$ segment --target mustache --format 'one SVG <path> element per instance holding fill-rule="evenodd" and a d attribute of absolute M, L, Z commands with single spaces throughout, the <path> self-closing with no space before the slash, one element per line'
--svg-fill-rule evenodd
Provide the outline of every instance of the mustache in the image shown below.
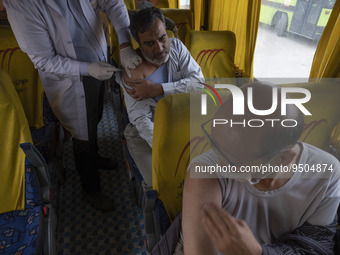
<path fill-rule="evenodd" d="M 160 56 L 165 53 L 165 54 L 169 54 L 169 50 L 165 49 L 163 51 L 154 55 L 154 57 Z"/>

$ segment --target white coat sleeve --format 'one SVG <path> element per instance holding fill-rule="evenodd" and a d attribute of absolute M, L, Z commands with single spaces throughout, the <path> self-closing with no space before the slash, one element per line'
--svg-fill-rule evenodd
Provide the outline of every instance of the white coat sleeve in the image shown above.
<path fill-rule="evenodd" d="M 4 5 L 6 9 L 9 22 L 17 40 L 21 50 L 28 54 L 36 69 L 40 70 L 47 73 L 51 73 L 60 76 L 58 77 L 80 76 L 80 68 L 81 64 L 87 64 L 70 58 L 57 55 L 53 46 L 54 44 L 48 31 L 46 23 L 42 16 L 38 11 L 40 9 L 33 6 L 27 7 L 24 1 L 17 1 L 5 0 Z"/>
<path fill-rule="evenodd" d="M 119 44 L 130 41 L 130 29 L 129 31 L 130 22 L 126 6 L 124 1 L 122 0 L 97 0 L 100 9 L 107 14 L 117 34 L 119 42 Z"/>

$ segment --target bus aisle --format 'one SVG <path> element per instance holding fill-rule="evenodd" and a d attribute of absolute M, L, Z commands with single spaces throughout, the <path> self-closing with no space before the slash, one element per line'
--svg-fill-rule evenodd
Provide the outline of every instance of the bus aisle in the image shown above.
<path fill-rule="evenodd" d="M 114 199 L 116 208 L 114 212 L 103 213 L 92 208 L 91 206 L 81 194 L 81 190 L 79 178 L 74 165 L 71 139 L 65 144 L 64 161 L 66 169 L 66 183 L 61 187 L 58 230 L 58 238 L 57 243 L 58 255 L 83 255 L 87 254 L 96 255 L 117 255 L 146 254 L 144 224 L 141 209 L 137 207 L 132 192 L 133 188 L 131 183 L 129 183 L 129 179 L 120 142 L 118 139 L 118 125 L 113 110 L 112 102 L 107 92 L 105 98 L 104 109 L 102 121 L 98 126 L 98 139 L 100 154 L 105 157 L 114 157 L 119 163 L 118 169 L 110 170 L 100 170 L 101 182 L 102 188 L 105 193 Z"/>

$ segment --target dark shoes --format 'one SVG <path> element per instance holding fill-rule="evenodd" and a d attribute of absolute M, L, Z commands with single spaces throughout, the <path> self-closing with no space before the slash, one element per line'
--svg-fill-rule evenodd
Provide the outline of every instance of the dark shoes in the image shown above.
<path fill-rule="evenodd" d="M 92 193 L 82 190 L 82 192 L 83 196 L 87 199 L 94 208 L 103 212 L 113 211 L 115 209 L 113 200 L 100 190 Z"/>
<path fill-rule="evenodd" d="M 118 162 L 110 158 L 104 158 L 99 156 L 97 160 L 97 168 L 100 169 L 105 169 L 107 170 L 116 168 L 118 166 Z"/>

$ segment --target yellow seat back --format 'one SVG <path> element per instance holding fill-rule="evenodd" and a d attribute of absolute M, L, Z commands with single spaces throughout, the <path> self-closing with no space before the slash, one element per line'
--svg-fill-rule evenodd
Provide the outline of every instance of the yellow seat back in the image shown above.
<path fill-rule="evenodd" d="M 333 128 L 331 136 L 330 141 L 332 148 L 337 155 L 339 156 L 340 154 L 340 122 Z"/>
<path fill-rule="evenodd" d="M 169 8 L 170 4 L 169 5 L 169 0 L 147 0 L 153 4 L 153 6 L 154 6 L 158 8 Z M 140 0 L 131 0 L 131 1 L 135 1 L 135 6 L 137 6 L 137 2 Z M 126 3 L 130 1 L 130 0 L 124 0 L 125 2 Z"/>
<path fill-rule="evenodd" d="M 154 131 L 152 157 L 153 160 L 152 173 L 153 188 L 157 191 L 158 198 L 163 201 L 166 210 L 171 220 L 181 211 L 182 205 L 182 199 L 183 185 L 190 159 L 200 154 L 209 149 L 209 145 L 202 134 L 200 124 L 212 117 L 217 108 L 212 101 L 208 99 L 207 116 L 202 116 L 200 112 L 201 108 L 201 93 L 187 93 L 167 96 L 159 101 L 156 108 L 154 124 Z M 310 102 L 303 104 L 312 114 L 312 116 L 305 116 L 305 129 L 300 139 L 301 140 L 328 151 L 329 139 L 333 128 L 340 120 L 340 105 L 339 100 L 340 88 L 339 84 L 331 83 L 301 83 L 299 84 L 286 84 L 281 86 L 300 87 L 310 90 L 312 96 Z M 228 90 L 219 89 L 218 93 L 221 97 L 222 103 L 228 94 Z M 292 97 L 297 96 L 293 94 Z"/>
<path fill-rule="evenodd" d="M 154 3 L 154 7 L 155 6 L 158 8 L 168 8 L 170 7 L 169 2 L 169 0 L 151 0 L 153 1 L 150 1 Z"/>
<path fill-rule="evenodd" d="M 136 9 L 135 2 L 135 0 L 124 0 L 125 4 L 128 10 L 129 9 Z"/>
<path fill-rule="evenodd" d="M 0 114 L 1 118 L 0 127 L 0 191 L 0 213 L 3 213 L 16 210 L 25 210 L 25 155 L 19 146 L 22 143 L 28 142 L 32 143 L 29 127 L 23 108 L 18 95 L 14 87 L 11 79 L 6 72 L 0 69 Z"/>
<path fill-rule="evenodd" d="M 236 42 L 236 38 L 234 33 L 230 31 L 190 31 L 187 35 L 185 40 L 185 44 L 192 56 L 200 66 L 202 70 L 203 75 L 207 80 L 217 78 L 230 78 L 234 79 L 236 77 L 235 72 L 234 58 L 235 54 Z M 234 81 L 229 82 L 235 84 L 235 81 Z"/>
<path fill-rule="evenodd" d="M 158 198 L 162 200 L 166 210 L 171 220 L 181 211 L 182 205 L 182 197 L 183 185 L 186 174 L 186 170 L 190 162 L 190 159 L 210 148 L 201 131 L 200 124 L 213 117 L 213 110 L 209 114 L 204 116 L 200 115 L 201 103 L 201 93 L 184 93 L 178 94 L 170 95 L 162 99 L 157 103 L 155 115 L 152 156 L 152 183 L 153 189 L 157 191 Z M 224 99 L 227 95 L 226 91 L 218 91 L 219 95 Z M 208 100 L 208 109 L 214 109 L 214 105 L 212 104 L 212 100 Z"/>
<path fill-rule="evenodd" d="M 39 76 L 38 71 L 34 68 L 33 64 L 27 55 L 21 51 L 15 38 L 10 26 L 4 25 L 0 25 L 0 68 L 7 72 L 11 78 L 25 111 L 26 116 L 29 122 L 30 127 L 40 128 L 44 125 L 43 120 L 43 88 Z"/>
<path fill-rule="evenodd" d="M 162 13 L 163 11 L 164 16 L 170 19 L 175 23 L 178 30 L 178 35 L 180 40 L 181 40 L 184 44 L 186 35 L 193 27 L 193 14 L 191 10 L 183 9 L 174 9 L 162 8 Z"/>

